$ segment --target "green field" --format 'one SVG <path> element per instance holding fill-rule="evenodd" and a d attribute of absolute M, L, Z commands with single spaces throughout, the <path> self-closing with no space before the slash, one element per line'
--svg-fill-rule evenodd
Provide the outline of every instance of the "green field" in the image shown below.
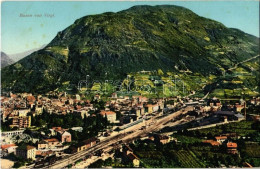
<path fill-rule="evenodd" d="M 239 122 L 236 122 L 225 125 L 209 128 L 205 129 L 197 130 L 201 135 L 208 135 L 206 134 L 210 133 L 214 136 L 220 135 L 226 133 L 234 133 L 234 132 L 240 135 L 241 136 L 245 136 L 249 134 L 255 133 L 257 131 L 253 129 L 252 130 L 251 125 L 254 123 L 251 121 L 243 121 Z"/>
<path fill-rule="evenodd" d="M 183 168 L 205 168 L 205 165 L 197 158 L 193 152 L 185 150 L 180 150 L 176 152 L 176 155 L 179 161 L 179 162 Z"/>

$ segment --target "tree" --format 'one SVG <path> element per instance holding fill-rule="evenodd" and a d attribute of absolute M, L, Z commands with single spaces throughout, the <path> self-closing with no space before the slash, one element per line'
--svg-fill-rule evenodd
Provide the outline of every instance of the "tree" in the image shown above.
<path fill-rule="evenodd" d="M 110 156 L 109 158 L 105 160 L 104 165 L 105 166 L 111 166 L 112 164 L 112 158 Z"/>
<path fill-rule="evenodd" d="M 102 168 L 103 164 L 104 166 L 104 161 L 100 159 L 95 162 L 89 165 L 89 168 Z"/>
<path fill-rule="evenodd" d="M 42 126 L 46 124 L 46 123 L 43 119 L 39 119 L 39 122 L 38 120 L 36 124 L 38 125 L 36 126 Z"/>
<path fill-rule="evenodd" d="M 122 116 L 121 112 L 120 111 L 116 111 L 116 119 L 119 120 Z"/>
<path fill-rule="evenodd" d="M 27 127 L 23 133 L 26 134 L 31 135 L 32 133 L 30 129 L 28 128 Z"/>
<path fill-rule="evenodd" d="M 212 134 L 213 133 L 207 133 L 207 139 L 213 139 L 214 138 Z"/>
<path fill-rule="evenodd" d="M 253 123 L 252 122 L 251 128 L 260 132 L 260 122 L 258 121 Z"/>

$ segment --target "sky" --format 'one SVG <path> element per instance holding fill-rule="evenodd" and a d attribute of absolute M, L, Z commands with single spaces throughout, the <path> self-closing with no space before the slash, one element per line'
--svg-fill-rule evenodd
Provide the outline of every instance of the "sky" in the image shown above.
<path fill-rule="evenodd" d="M 29 1 L 25 2 L 19 1 L 14 2 L 10 1 L 1 2 L 1 50 L 10 55 L 11 54 L 19 53 L 33 49 L 49 43 L 57 34 L 58 32 L 63 30 L 70 25 L 73 24 L 76 19 L 88 15 L 99 14 L 105 12 L 115 12 L 130 8 L 135 5 L 157 5 L 166 4 L 182 6 L 191 10 L 201 16 L 221 22 L 228 27 L 237 28 L 245 32 L 259 37 L 259 1 L 252 1 L 247 1 L 168 1 L 165 2 L 161 1 L 115 1 L 108 2 L 94 1 L 62 1 L 64 2 L 56 1 L 57 2 L 49 1 Z M 31 17 L 20 17 L 23 15 L 31 15 Z"/>

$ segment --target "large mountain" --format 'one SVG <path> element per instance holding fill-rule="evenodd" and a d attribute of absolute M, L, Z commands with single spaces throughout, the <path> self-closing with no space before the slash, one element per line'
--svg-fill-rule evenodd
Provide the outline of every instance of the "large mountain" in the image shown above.
<path fill-rule="evenodd" d="M 1 52 L 1 68 L 3 68 L 7 66 L 13 64 L 11 63 L 15 63 L 14 62 L 8 55 L 3 52 Z"/>
<path fill-rule="evenodd" d="M 145 70 L 159 70 L 179 73 L 182 72 L 191 72 L 191 74 L 199 74 L 205 77 L 209 77 L 210 75 L 219 76 L 238 63 L 255 56 L 259 53 L 259 38 L 248 34 L 237 29 L 227 28 L 221 23 L 199 16 L 186 8 L 175 6 L 163 5 L 161 6 L 135 6 L 129 9 L 115 13 L 109 12 L 97 15 L 92 15 L 83 17 L 77 20 L 66 29 L 58 33 L 56 37 L 44 48 L 24 58 L 15 64 L 7 67 L 2 70 L 2 85 L 3 89 L 11 89 L 15 91 L 32 92 L 44 92 L 55 89 L 60 86 L 65 82 L 72 84 L 77 84 L 79 80 L 85 79 L 87 73 L 92 77 L 104 79 L 106 73 L 110 78 L 117 79 L 123 79 L 127 73 Z"/>

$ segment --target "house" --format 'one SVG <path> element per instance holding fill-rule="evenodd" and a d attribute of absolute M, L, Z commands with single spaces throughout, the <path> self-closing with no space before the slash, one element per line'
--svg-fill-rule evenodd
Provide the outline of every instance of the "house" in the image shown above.
<path fill-rule="evenodd" d="M 117 97 L 117 93 L 112 93 L 112 98 L 116 99 Z"/>
<path fill-rule="evenodd" d="M 169 136 L 163 135 L 164 136 L 160 136 L 160 141 L 162 144 L 166 144 L 170 142 L 171 140 Z"/>
<path fill-rule="evenodd" d="M 213 146 L 219 146 L 221 144 L 219 142 L 212 140 L 204 140 L 203 143 L 208 143 L 212 145 Z"/>
<path fill-rule="evenodd" d="M 42 140 L 43 141 L 38 142 L 37 148 L 40 149 L 47 149 L 48 147 L 48 143 L 46 141 Z"/>
<path fill-rule="evenodd" d="M 252 104 L 256 105 L 260 105 L 260 97 L 256 97 L 258 98 L 254 97 L 250 102 Z"/>
<path fill-rule="evenodd" d="M 60 127 L 52 127 L 52 129 L 56 131 L 56 132 L 62 130 L 62 128 Z"/>
<path fill-rule="evenodd" d="M 55 138 L 49 138 L 51 139 L 46 139 L 43 141 L 47 142 L 49 150 L 51 148 L 57 148 L 55 147 L 60 145 L 60 144 L 59 140 Z"/>
<path fill-rule="evenodd" d="M 76 94 L 76 100 L 81 100 L 80 95 Z"/>
<path fill-rule="evenodd" d="M 116 113 L 112 111 L 101 111 L 100 113 L 103 117 L 107 117 L 107 119 L 110 123 L 114 123 L 116 120 Z"/>
<path fill-rule="evenodd" d="M 56 135 L 56 131 L 53 129 L 49 129 L 50 133 L 51 136 L 55 136 Z"/>
<path fill-rule="evenodd" d="M 27 128 L 31 126 L 31 116 L 27 116 L 23 117 L 13 117 L 12 122 L 12 123 L 13 124 L 9 125 L 11 128 L 15 127 L 22 128 Z"/>
<path fill-rule="evenodd" d="M 145 112 L 148 113 L 152 113 L 159 110 L 159 107 L 156 103 L 155 105 L 151 104 L 147 104 L 146 106 L 145 104 Z"/>
<path fill-rule="evenodd" d="M 1 145 L 1 147 L 2 153 L 0 154 L 2 154 L 6 153 L 7 154 L 15 152 L 17 147 L 19 147 L 14 144 L 4 144 L 6 145 Z"/>
<path fill-rule="evenodd" d="M 30 159 L 35 160 L 36 152 L 36 148 L 33 146 L 27 145 L 24 145 L 17 147 L 16 152 L 16 156 L 21 157 L 26 159 Z"/>
<path fill-rule="evenodd" d="M 140 161 L 138 157 L 134 154 L 132 149 L 127 145 L 125 145 L 125 147 L 123 149 L 123 156 L 125 161 L 133 163 L 134 168 L 135 167 L 139 167 L 140 163 Z"/>
<path fill-rule="evenodd" d="M 71 134 L 69 132 L 65 131 L 61 131 L 63 130 L 59 131 L 58 130 L 57 135 L 59 139 L 62 143 L 65 142 L 71 142 Z"/>
<path fill-rule="evenodd" d="M 240 112 L 241 112 L 242 109 L 244 109 L 245 105 L 236 104 L 235 107 L 235 111 Z"/>
<path fill-rule="evenodd" d="M 27 102 L 35 102 L 36 100 L 34 96 L 30 95 L 31 96 L 27 96 L 26 99 Z"/>
<path fill-rule="evenodd" d="M 214 98 L 208 100 L 207 102 L 207 106 L 212 106 L 210 107 L 217 106 L 217 107 L 221 106 L 221 104 L 220 100 L 214 97 Z"/>
<path fill-rule="evenodd" d="M 141 102 L 148 102 L 149 99 L 147 97 L 139 96 L 138 100 L 139 104 Z"/>
<path fill-rule="evenodd" d="M 101 96 L 97 94 L 94 96 L 94 100 L 100 100 L 101 98 Z"/>
<path fill-rule="evenodd" d="M 170 142 L 171 140 L 171 138 L 169 136 L 165 135 L 154 135 L 154 141 L 159 142 L 163 144 L 166 144 Z"/>
<path fill-rule="evenodd" d="M 42 114 L 43 110 L 43 106 L 41 105 L 36 105 L 35 110 L 35 112 L 37 115 Z"/>
<path fill-rule="evenodd" d="M 86 118 L 85 117 L 85 116 L 89 116 L 88 111 L 86 110 L 80 109 L 78 110 L 74 110 L 73 114 L 80 116 L 81 116 L 82 119 Z"/>
<path fill-rule="evenodd" d="M 237 143 L 229 142 L 228 142 L 226 146 L 227 146 L 227 152 L 231 154 L 237 154 L 238 153 L 237 148 Z"/>
<path fill-rule="evenodd" d="M 144 115 L 144 108 L 136 107 L 132 109 L 131 112 L 132 113 L 136 115 L 138 117 L 142 117 L 140 116 Z"/>
<path fill-rule="evenodd" d="M 227 136 L 216 136 L 215 138 L 217 142 L 219 142 L 221 144 L 225 141 L 227 140 Z"/>

